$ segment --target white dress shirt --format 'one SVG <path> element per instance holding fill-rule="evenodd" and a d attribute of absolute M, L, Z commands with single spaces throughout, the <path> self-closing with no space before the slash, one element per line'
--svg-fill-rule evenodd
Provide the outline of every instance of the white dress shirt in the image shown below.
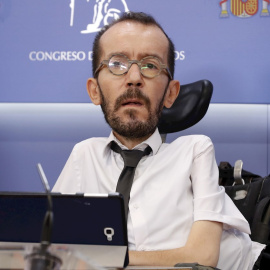
<path fill-rule="evenodd" d="M 129 250 L 163 250 L 177 248 L 185 245 L 193 221 L 204 220 L 223 222 L 223 231 L 220 249 L 220 255 L 217 267 L 223 270 L 247 270 L 251 269 L 264 246 L 251 241 L 248 235 L 250 231 L 248 223 L 225 192 L 224 188 L 218 185 L 219 174 L 215 159 L 213 144 L 208 137 L 201 135 L 182 136 L 169 144 L 162 143 L 158 129 L 152 136 L 142 143 L 136 146 L 135 149 L 143 150 L 148 144 L 152 149 L 152 153 L 148 156 L 143 157 L 137 166 L 131 191 L 129 204 L 128 227 Z M 76 144 L 66 164 L 53 189 L 54 192 L 69 193 L 107 193 L 115 191 L 118 179 L 124 165 L 122 157 L 110 149 L 110 141 L 115 140 L 122 148 L 126 148 L 111 133 L 109 138 L 92 138 Z"/>

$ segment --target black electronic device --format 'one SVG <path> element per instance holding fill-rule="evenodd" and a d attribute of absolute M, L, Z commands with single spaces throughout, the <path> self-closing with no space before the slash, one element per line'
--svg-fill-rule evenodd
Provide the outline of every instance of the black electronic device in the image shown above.
<path fill-rule="evenodd" d="M 53 227 L 51 237 L 51 245 L 54 250 L 66 248 L 68 250 L 75 251 L 89 258 L 98 265 L 109 267 L 125 267 L 128 263 L 128 244 L 126 224 L 123 199 L 121 195 L 117 193 L 107 194 L 71 194 L 65 195 L 52 193 L 51 196 L 53 204 Z M 35 243 L 40 243 L 44 217 L 48 207 L 47 199 L 47 195 L 43 193 L 22 193 L 0 192 L 0 249 L 14 245 L 18 247 Z"/>

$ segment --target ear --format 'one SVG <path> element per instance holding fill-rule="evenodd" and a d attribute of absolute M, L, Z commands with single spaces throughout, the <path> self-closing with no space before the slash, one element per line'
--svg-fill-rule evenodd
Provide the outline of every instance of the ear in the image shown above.
<path fill-rule="evenodd" d="M 172 106 L 178 95 L 180 90 L 180 82 L 176 80 L 171 80 L 168 87 L 166 95 L 164 99 L 164 105 L 166 108 L 170 108 Z"/>
<path fill-rule="evenodd" d="M 101 103 L 101 98 L 99 89 L 98 85 L 97 80 L 93 78 L 89 78 L 87 82 L 87 91 L 90 98 L 95 105 L 100 105 Z"/>

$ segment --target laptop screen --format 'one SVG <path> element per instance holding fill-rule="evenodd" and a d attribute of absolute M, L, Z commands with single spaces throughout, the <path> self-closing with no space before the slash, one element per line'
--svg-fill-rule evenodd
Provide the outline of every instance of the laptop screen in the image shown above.
<path fill-rule="evenodd" d="M 122 197 L 116 193 L 111 195 L 104 194 L 98 195 L 68 195 L 52 194 L 53 208 L 53 217 L 52 242 L 55 243 L 81 244 L 102 245 L 128 245 L 123 202 Z M 47 207 L 47 197 L 45 194 L 11 193 L 0 193 L 0 241 L 15 242 L 40 242 L 42 226 Z"/>
<path fill-rule="evenodd" d="M 66 195 L 56 194 L 52 193 L 53 211 L 52 243 L 52 248 L 57 251 L 61 250 L 63 246 L 67 247 L 86 258 L 90 258 L 98 264 L 102 266 L 111 267 L 122 267 L 128 265 L 128 242 L 123 197 L 117 193 L 109 194 L 86 194 Z M 0 246 L 1 250 L 8 248 L 14 243 L 15 248 L 20 242 L 22 247 L 26 248 L 33 243 L 40 243 L 44 218 L 48 207 L 47 202 L 47 195 L 39 193 L 12 193 L 2 192 L 0 195 Z"/>

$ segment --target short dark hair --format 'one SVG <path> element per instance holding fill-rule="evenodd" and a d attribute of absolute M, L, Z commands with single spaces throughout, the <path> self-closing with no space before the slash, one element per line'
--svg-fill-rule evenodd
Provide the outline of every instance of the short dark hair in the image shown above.
<path fill-rule="evenodd" d="M 97 68 L 101 60 L 100 61 L 101 50 L 100 43 L 100 39 L 105 32 L 113 26 L 118 23 L 125 21 L 131 21 L 140 23 L 144 25 L 153 25 L 158 27 L 165 35 L 169 43 L 168 50 L 168 67 L 173 78 L 174 74 L 175 62 L 175 49 L 174 45 L 172 41 L 165 32 L 159 23 L 150 15 L 146 14 L 142 12 L 124 12 L 118 19 L 114 20 L 111 24 L 107 25 L 103 28 L 101 30 L 96 36 L 94 40 L 93 46 L 92 63 L 92 68 L 93 76 L 95 76 L 95 71 Z"/>

